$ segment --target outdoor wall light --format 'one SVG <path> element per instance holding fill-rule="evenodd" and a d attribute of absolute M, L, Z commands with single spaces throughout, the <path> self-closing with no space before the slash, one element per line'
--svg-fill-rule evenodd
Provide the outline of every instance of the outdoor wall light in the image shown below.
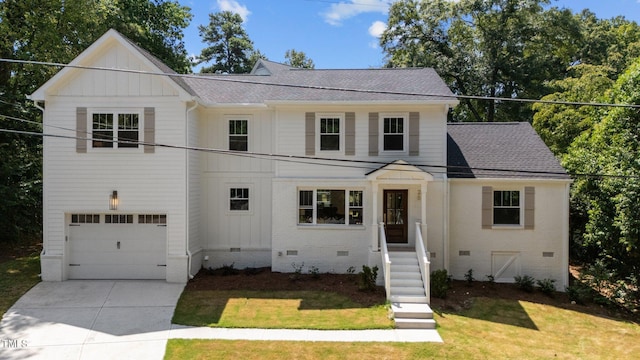
<path fill-rule="evenodd" d="M 114 190 L 110 195 L 109 198 L 109 209 L 112 210 L 117 210 L 118 205 L 119 201 L 118 199 L 118 195 L 117 191 Z"/>

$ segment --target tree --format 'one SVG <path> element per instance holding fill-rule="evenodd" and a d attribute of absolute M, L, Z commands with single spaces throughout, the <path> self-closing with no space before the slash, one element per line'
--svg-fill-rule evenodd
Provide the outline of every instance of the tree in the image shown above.
<path fill-rule="evenodd" d="M 416 66 L 434 67 L 443 77 L 452 90 L 457 94 L 512 98 L 522 97 L 539 98 L 546 93 L 545 80 L 561 78 L 567 66 L 571 65 L 575 37 L 580 35 L 578 24 L 570 11 L 554 9 L 545 10 L 543 6 L 549 4 L 549 0 L 462 0 L 458 2 L 443 0 L 424 1 L 414 0 L 397 1 L 390 7 L 388 25 L 381 38 L 381 45 L 387 57 L 387 65 L 391 67 Z M 456 120 L 471 121 L 515 121 L 530 120 L 532 115 L 528 106 L 506 102 L 463 99 L 461 106 L 456 109 L 454 115 Z"/>
<path fill-rule="evenodd" d="M 573 208 L 583 209 L 586 220 L 584 228 L 584 235 L 576 238 L 575 246 L 579 248 L 580 260 L 591 262 L 597 261 L 614 274 L 614 280 L 625 279 L 637 286 L 640 275 L 640 162 L 637 157 L 640 152 L 640 114 L 637 109 L 626 107 L 608 108 L 602 115 L 602 120 L 596 122 L 591 131 L 583 132 L 581 136 L 572 143 L 564 160 L 564 165 L 571 173 L 604 174 L 606 176 L 585 176 L 576 178 L 572 195 Z M 609 103 L 640 104 L 640 59 L 636 59 L 629 69 L 620 76 L 605 99 Z"/>
<path fill-rule="evenodd" d="M 290 49 L 285 52 L 285 59 L 286 59 L 285 63 L 293 67 L 297 68 L 314 69 L 315 67 L 313 60 L 307 57 L 305 53 L 301 51 L 299 52 L 294 49 Z"/>
<path fill-rule="evenodd" d="M 0 4 L 0 58 L 45 62 L 68 63 L 110 28 L 115 28 L 177 70 L 184 72 L 191 71 L 182 40 L 182 29 L 188 25 L 190 19 L 189 8 L 181 6 L 175 1 L 153 0 L 125 0 L 115 1 L 93 0 L 2 0 Z M 29 238 L 38 237 L 42 227 L 42 141 L 41 137 L 0 132 L 0 193 L 0 242 L 17 242 Z M 26 97 L 57 72 L 59 68 L 26 63 L 22 64 L 0 62 L 0 119 L 3 128 L 21 131 L 42 132 L 41 113 Z"/>
<path fill-rule="evenodd" d="M 249 59 L 250 55 L 253 50 L 253 44 L 242 26 L 243 21 L 239 14 L 228 11 L 209 14 L 210 22 L 208 26 L 199 25 L 198 29 L 203 41 L 210 46 L 203 49 L 198 59 L 198 64 L 202 63 L 215 62 L 212 66 L 202 68 L 201 73 L 245 73 L 250 71 L 252 65 Z"/>

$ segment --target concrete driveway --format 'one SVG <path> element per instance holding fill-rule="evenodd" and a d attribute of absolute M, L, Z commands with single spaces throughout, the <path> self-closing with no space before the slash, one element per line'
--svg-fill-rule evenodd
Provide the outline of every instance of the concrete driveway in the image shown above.
<path fill-rule="evenodd" d="M 171 284 L 164 281 L 108 280 L 76 280 L 60 282 L 41 282 L 19 299 L 5 315 L 0 323 L 0 359 L 162 359 L 171 327 L 171 321 L 177 301 L 185 284 Z"/>

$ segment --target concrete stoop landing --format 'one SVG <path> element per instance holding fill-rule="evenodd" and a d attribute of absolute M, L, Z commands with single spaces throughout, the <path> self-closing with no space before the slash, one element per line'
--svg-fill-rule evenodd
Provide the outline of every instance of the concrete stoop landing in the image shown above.
<path fill-rule="evenodd" d="M 391 251 L 389 255 L 391 262 L 391 308 L 397 329 L 436 329 L 436 323 L 433 317 L 433 312 L 429 305 L 425 292 L 416 252 L 406 251 Z"/>

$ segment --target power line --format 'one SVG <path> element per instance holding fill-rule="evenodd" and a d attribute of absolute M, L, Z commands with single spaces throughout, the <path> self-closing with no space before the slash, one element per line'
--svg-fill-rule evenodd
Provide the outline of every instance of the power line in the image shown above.
<path fill-rule="evenodd" d="M 0 58 L 0 62 L 49 66 L 73 68 L 79 69 L 128 73 L 143 75 L 162 76 L 172 78 L 188 78 L 193 79 L 237 83 L 307 89 L 363 93 L 389 95 L 398 95 L 462 99 L 485 101 L 514 102 L 525 103 L 534 103 L 575 106 L 614 107 L 635 108 L 640 110 L 640 104 L 622 104 L 591 102 L 561 101 L 551 100 L 518 98 L 510 98 L 470 95 L 459 95 L 433 94 L 413 92 L 391 91 L 335 87 L 327 86 L 306 85 L 283 83 L 277 83 L 265 81 L 255 81 L 235 78 L 231 76 L 225 77 L 224 75 L 212 76 L 206 76 L 191 74 L 183 74 L 147 71 L 140 70 L 74 65 L 54 62 L 46 62 Z"/>
<path fill-rule="evenodd" d="M 137 141 L 127 141 L 108 139 L 99 139 L 103 142 L 133 144 L 140 146 L 150 146 L 191 151 L 197 151 L 225 155 L 253 158 L 258 159 L 314 165 L 372 170 L 391 164 L 387 162 L 367 160 L 343 159 L 303 156 L 299 155 L 288 155 L 268 153 L 248 152 L 220 149 L 152 143 L 148 143 Z M 564 172 L 558 172 L 527 170 L 473 167 L 465 166 L 438 165 L 430 164 L 411 163 L 407 165 L 419 168 L 428 168 L 430 173 L 434 173 L 454 175 L 494 175 L 498 172 L 501 177 L 516 177 L 524 175 L 555 176 L 563 176 L 568 174 Z M 25 135 L 89 141 L 94 140 L 93 138 L 54 134 L 33 132 L 0 128 L 0 132 Z M 605 178 L 640 179 L 640 175 L 593 174 L 581 173 L 569 174 L 574 177 Z M 395 171 L 422 172 L 423 170 L 400 169 Z M 471 174 L 470 170 L 477 171 Z"/>

